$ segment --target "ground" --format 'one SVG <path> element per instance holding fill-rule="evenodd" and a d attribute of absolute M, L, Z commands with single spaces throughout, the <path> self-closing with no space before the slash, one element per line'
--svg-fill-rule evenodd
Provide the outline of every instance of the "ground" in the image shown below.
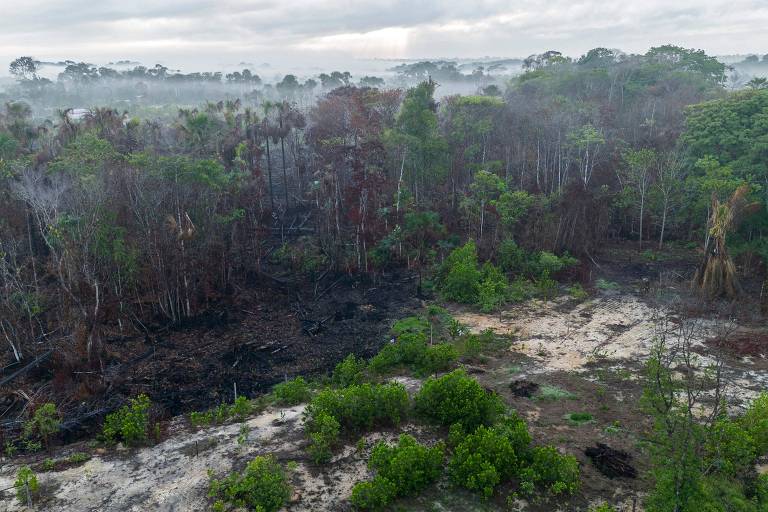
<path fill-rule="evenodd" d="M 580 460 L 583 486 L 577 495 L 565 502 L 520 504 L 523 511 L 579 511 L 604 499 L 626 512 L 642 510 L 642 496 L 648 488 L 648 462 L 643 440 L 651 425 L 639 407 L 642 369 L 654 337 L 657 317 L 670 314 L 678 322 L 682 313 L 697 321 L 696 349 L 705 364 L 719 350 L 725 357 L 728 398 L 735 409 L 741 408 L 768 386 L 768 349 L 766 331 L 750 311 L 732 312 L 723 319 L 722 308 L 704 308 L 687 299 L 687 262 L 670 261 L 660 265 L 624 261 L 615 264 L 602 263 L 589 296 L 578 300 L 564 293 L 550 302 L 536 300 L 506 308 L 495 314 L 480 314 L 473 308 L 447 305 L 454 317 L 474 332 L 493 329 L 497 340 L 481 357 L 462 363 L 485 387 L 496 391 L 527 420 L 535 443 L 550 443 Z M 432 443 L 446 433 L 409 422 L 395 430 L 369 434 L 362 450 L 352 438 L 327 466 L 317 467 L 305 454 L 306 441 L 301 428 L 302 406 L 269 409 L 247 420 L 249 433 L 244 443 L 237 442 L 241 426 L 236 423 L 196 430 L 181 416 L 171 420 L 160 443 L 136 451 L 94 449 L 84 442 L 63 448 L 61 455 L 78 450 L 90 450 L 95 456 L 83 465 L 40 475 L 43 494 L 37 509 L 54 511 L 141 510 L 194 511 L 207 508 L 208 469 L 217 474 L 240 468 L 257 454 L 274 453 L 281 462 L 295 461 L 297 465 L 291 476 L 295 491 L 287 510 L 299 512 L 349 510 L 348 497 L 354 483 L 369 476 L 365 463 L 372 443 L 379 438 L 394 440 L 400 432 L 409 432 L 423 442 Z M 416 499 L 398 502 L 402 510 L 506 510 L 504 488 L 489 502 L 453 489 L 443 480 Z M 600 443 L 628 454 L 628 465 L 636 470 L 637 477 L 606 477 L 584 452 Z M 29 460 L 4 461 L 0 468 L 0 489 L 11 486 L 19 465 Z M 419 379 L 404 376 L 399 378 L 413 394 L 422 383 Z M 3 503 L 8 511 L 21 509 L 6 490 Z M 713 341 L 726 329 L 729 341 L 725 344 Z M 575 413 L 586 419 L 578 422 L 567 418 Z M 306 367 L 318 367 L 316 361 L 305 361 Z M 650 274 L 650 286 L 642 279 Z"/>

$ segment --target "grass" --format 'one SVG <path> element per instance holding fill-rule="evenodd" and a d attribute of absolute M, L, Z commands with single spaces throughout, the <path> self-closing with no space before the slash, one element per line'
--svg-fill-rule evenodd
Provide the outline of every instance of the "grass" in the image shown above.
<path fill-rule="evenodd" d="M 579 426 L 594 422 L 594 418 L 591 413 L 581 412 L 576 412 L 565 415 L 565 419 L 573 425 Z"/>
<path fill-rule="evenodd" d="M 542 385 L 539 389 L 539 393 L 535 397 L 535 399 L 543 401 L 575 400 L 578 399 L 577 396 L 570 392 L 556 386 L 548 385 Z"/>
<path fill-rule="evenodd" d="M 607 280 L 603 278 L 600 278 L 595 281 L 595 287 L 601 290 L 615 290 L 619 288 L 618 283 L 612 282 Z"/>

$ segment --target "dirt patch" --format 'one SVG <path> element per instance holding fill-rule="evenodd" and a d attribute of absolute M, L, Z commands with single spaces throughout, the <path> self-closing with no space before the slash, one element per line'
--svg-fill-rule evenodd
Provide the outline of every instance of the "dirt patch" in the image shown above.
<path fill-rule="evenodd" d="M 510 383 L 510 389 L 515 396 L 520 397 L 530 398 L 534 396 L 539 389 L 539 385 L 533 382 L 525 380 L 516 380 Z"/>

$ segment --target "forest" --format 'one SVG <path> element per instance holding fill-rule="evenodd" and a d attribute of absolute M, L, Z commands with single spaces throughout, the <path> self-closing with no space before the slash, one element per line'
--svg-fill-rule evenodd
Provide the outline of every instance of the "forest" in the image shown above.
<path fill-rule="evenodd" d="M 8 460 L 26 460 L 18 503 L 31 503 L 32 467 L 73 468 L 77 462 L 52 458 L 55 451 L 84 446 L 101 431 L 101 443 L 147 446 L 177 436 L 172 418 L 188 415 L 193 429 L 243 420 L 263 411 L 303 404 L 309 466 L 320 467 L 360 438 L 375 477 L 326 502 L 308 503 L 289 486 L 312 477 L 262 452 L 238 473 L 210 481 L 210 498 L 176 510 L 277 510 L 287 502 L 290 510 L 383 509 L 399 502 L 407 510 L 421 510 L 420 492 L 437 499 L 445 457 L 452 486 L 462 489 L 457 510 L 529 510 L 768 511 L 768 404 L 765 393 L 741 404 L 729 403 L 724 388 L 739 389 L 739 375 L 764 391 L 768 334 L 760 330 L 768 305 L 768 82 L 759 76 L 730 88 L 733 68 L 699 50 L 663 44 L 638 55 L 598 47 L 575 59 L 553 50 L 523 59 L 516 74 L 496 73 L 519 62 L 500 61 L 468 70 L 447 61 L 396 66 L 388 79 L 336 71 L 266 83 L 251 70 L 185 74 L 160 66 L 119 70 L 67 60 L 55 81 L 39 75 L 41 63 L 28 56 L 13 61 L 0 115 L 0 439 Z M 561 382 L 536 381 L 536 369 L 493 388 L 519 331 L 493 331 L 526 317 L 529 323 L 601 300 L 629 300 L 638 320 L 654 323 L 642 336 L 646 349 L 622 370 L 596 345 L 583 364 L 608 379 L 577 377 L 574 368 L 557 367 L 556 348 L 527 341 L 514 365 L 554 364 Z M 597 458 L 579 454 L 552 429 L 524 414 L 533 403 L 573 430 L 573 443 L 590 427 L 600 433 Z M 623 390 L 636 416 L 599 423 L 598 415 L 623 407 L 595 390 L 597 385 Z M 618 495 L 600 465 L 604 459 L 628 481 Z M 360 434 L 380 429 L 399 435 L 367 446 Z M 598 398 L 573 402 L 564 394 L 570 387 Z M 756 366 L 736 375 L 743 355 Z M 756 56 L 743 62 L 757 69 L 767 60 Z M 248 428 L 231 427 L 247 441 Z M 412 480 L 402 468 L 418 468 Z"/>

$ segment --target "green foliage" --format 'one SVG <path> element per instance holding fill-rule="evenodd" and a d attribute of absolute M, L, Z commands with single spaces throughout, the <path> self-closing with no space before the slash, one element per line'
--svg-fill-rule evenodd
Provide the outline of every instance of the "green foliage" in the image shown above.
<path fill-rule="evenodd" d="M 449 466 L 449 472 L 451 479 L 455 484 L 480 493 L 486 498 L 490 497 L 498 484 L 518 474 L 527 456 L 531 439 L 524 421 L 515 415 L 505 418 L 498 426 L 491 428 L 480 426 L 472 433 L 462 437 L 458 428 L 452 426 L 450 439 L 456 444 Z"/>
<path fill-rule="evenodd" d="M 556 448 L 549 446 L 533 447 L 530 464 L 522 470 L 521 479 L 521 489 L 525 491 L 530 490 L 534 487 L 543 488 L 546 493 L 555 496 L 563 494 L 572 494 L 578 489 L 580 481 L 580 473 L 577 459 L 571 455 L 562 455 Z"/>
<path fill-rule="evenodd" d="M 436 345 L 427 346 L 422 356 L 418 362 L 418 372 L 422 374 L 431 374 L 447 370 L 454 365 L 458 358 L 458 351 L 452 344 L 446 343 L 434 344 Z"/>
<path fill-rule="evenodd" d="M 366 510 L 375 510 L 385 506 L 396 497 L 414 495 L 438 478 L 442 472 L 442 465 L 445 448 L 441 442 L 430 448 L 420 444 L 411 436 L 404 434 L 400 436 L 398 444 L 392 447 L 383 442 L 377 443 L 373 448 L 369 462 L 369 467 L 377 472 L 372 482 L 362 482 L 355 485 L 352 492 L 352 503 L 359 508 Z"/>
<path fill-rule="evenodd" d="M 110 444 L 117 442 L 119 440 L 130 446 L 135 446 L 145 442 L 147 438 L 149 421 L 148 412 L 151 405 L 151 401 L 147 395 L 142 394 L 137 397 L 130 400 L 129 404 L 122 407 L 117 411 L 107 415 L 103 428 L 102 435 L 105 441 Z"/>
<path fill-rule="evenodd" d="M 438 273 L 438 283 L 441 291 L 447 300 L 470 304 L 478 302 L 479 288 L 482 274 L 478 267 L 477 249 L 474 241 L 470 241 L 464 245 L 453 250 L 444 261 Z"/>
<path fill-rule="evenodd" d="M 587 292 L 582 285 L 577 283 L 573 285 L 568 288 L 568 292 L 571 297 L 577 300 L 582 300 L 588 297 L 588 293 Z"/>
<path fill-rule="evenodd" d="M 549 401 L 568 400 L 573 400 L 577 398 L 575 395 L 568 391 L 556 386 L 548 385 L 544 385 L 539 388 L 539 392 L 536 396 L 537 400 Z"/>
<path fill-rule="evenodd" d="M 584 412 L 579 412 L 575 413 L 570 413 L 565 416 L 568 421 L 572 424 L 577 425 L 583 425 L 594 421 L 592 414 Z"/>
<path fill-rule="evenodd" d="M 756 454 L 760 456 L 768 454 L 768 392 L 764 392 L 752 402 L 747 410 L 742 417 L 737 420 L 754 442 Z"/>
<path fill-rule="evenodd" d="M 29 466 L 22 466 L 17 473 L 16 479 L 14 485 L 18 501 L 26 505 L 28 501 L 28 494 L 32 496 L 36 495 L 39 489 L 39 485 L 37 477 Z"/>
<path fill-rule="evenodd" d="M 223 403 L 214 408 L 204 412 L 192 411 L 189 418 L 192 426 L 204 426 L 208 425 L 221 424 L 234 417 L 239 421 L 243 421 L 248 416 L 253 413 L 254 407 L 253 403 L 242 395 L 237 397 L 231 405 Z"/>
<path fill-rule="evenodd" d="M 603 504 L 597 506 L 589 507 L 591 508 L 587 511 L 589 512 L 617 512 L 615 508 L 609 504 L 607 503 L 603 503 Z"/>
<path fill-rule="evenodd" d="M 385 478 L 377 476 L 372 481 L 360 482 L 356 484 L 353 488 L 350 500 L 353 505 L 362 510 L 370 510 L 375 511 L 383 509 L 395 499 L 397 495 L 396 485 Z"/>
<path fill-rule="evenodd" d="M 391 384 L 375 385 L 366 383 L 361 385 L 354 385 L 339 389 L 325 389 L 315 396 L 305 410 L 305 430 L 311 441 L 310 453 L 316 462 L 324 462 L 330 459 L 332 449 L 337 440 L 341 430 L 359 432 L 371 429 L 375 426 L 398 425 L 407 414 L 410 404 L 406 389 L 400 384 Z"/>
<path fill-rule="evenodd" d="M 345 387 L 357 384 L 361 384 L 364 379 L 364 372 L 367 365 L 365 360 L 361 358 L 357 358 L 354 354 L 349 354 L 345 359 L 336 365 L 331 378 L 333 385 L 339 387 Z"/>
<path fill-rule="evenodd" d="M 431 421 L 447 426 L 460 423 L 468 432 L 481 425 L 492 425 L 497 418 L 502 414 L 505 408 L 503 403 L 499 396 L 485 391 L 476 380 L 470 377 L 462 370 L 456 370 L 441 377 L 427 379 L 415 399 L 416 411 L 422 416 Z"/>
<path fill-rule="evenodd" d="M 257 457 L 248 463 L 243 473 L 233 473 L 222 479 L 211 478 L 209 493 L 209 497 L 215 499 L 220 510 L 233 510 L 245 508 L 259 512 L 276 512 L 282 508 L 290 497 L 291 489 L 284 471 L 272 455 Z"/>
<path fill-rule="evenodd" d="M 309 433 L 310 443 L 308 450 L 315 463 L 323 463 L 327 462 L 331 459 L 333 447 L 337 443 L 340 430 L 340 425 L 336 418 L 324 411 L 320 411 L 313 416 L 307 423 L 306 427 Z"/>
<path fill-rule="evenodd" d="M 300 376 L 275 385 L 273 389 L 272 394 L 278 404 L 293 406 L 310 400 L 311 392 L 308 383 Z"/>
<path fill-rule="evenodd" d="M 477 302 L 483 312 L 487 313 L 495 311 L 504 303 L 508 293 L 509 285 L 506 275 L 490 263 L 486 262 L 482 268 L 482 279 L 479 284 L 478 289 L 478 297 Z"/>
<path fill-rule="evenodd" d="M 54 403 L 46 403 L 36 409 L 32 418 L 24 424 L 23 435 L 26 439 L 36 435 L 47 444 L 50 436 L 57 433 L 60 427 L 60 423 L 59 414 Z"/>
<path fill-rule="evenodd" d="M 500 245 L 497 252 L 497 260 L 500 267 L 503 271 L 515 273 L 522 272 L 526 266 L 528 257 L 525 251 L 521 248 L 511 239 L 505 239 Z"/>

